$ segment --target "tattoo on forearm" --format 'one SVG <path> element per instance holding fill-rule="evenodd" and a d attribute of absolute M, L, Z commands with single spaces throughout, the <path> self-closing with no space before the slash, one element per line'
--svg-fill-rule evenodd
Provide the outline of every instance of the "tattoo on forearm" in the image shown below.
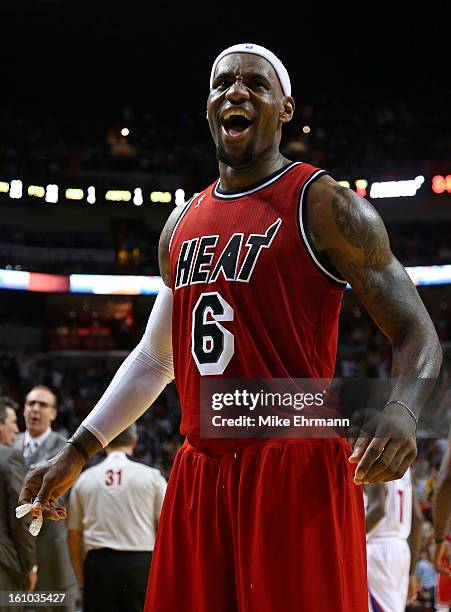
<path fill-rule="evenodd" d="M 406 309 L 410 311 L 408 302 L 401 289 L 397 287 L 395 282 L 391 283 L 387 283 L 387 279 L 382 279 L 379 274 L 366 267 L 361 267 L 351 262 L 348 266 L 350 280 L 353 286 L 357 285 L 359 297 L 364 304 L 371 312 L 378 311 L 386 322 L 392 324 L 402 323 L 406 317 Z"/>

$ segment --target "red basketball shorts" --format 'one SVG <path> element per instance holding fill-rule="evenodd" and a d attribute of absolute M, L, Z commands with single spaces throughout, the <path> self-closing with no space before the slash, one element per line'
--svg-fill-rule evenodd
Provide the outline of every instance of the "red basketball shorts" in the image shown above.
<path fill-rule="evenodd" d="M 436 604 L 443 606 L 443 607 L 451 605 L 451 577 L 440 573 L 437 577 L 436 600 Z M 451 563 L 444 563 L 446 569 L 451 570 Z"/>
<path fill-rule="evenodd" d="M 258 443 L 237 452 L 229 452 L 219 455 L 202 453 L 186 442 L 177 454 L 171 474 L 157 535 L 145 606 L 147 612 L 368 612 L 364 512 L 361 488 L 353 484 L 354 467 L 347 462 L 351 447 L 343 440 L 304 440 L 272 440 Z"/>

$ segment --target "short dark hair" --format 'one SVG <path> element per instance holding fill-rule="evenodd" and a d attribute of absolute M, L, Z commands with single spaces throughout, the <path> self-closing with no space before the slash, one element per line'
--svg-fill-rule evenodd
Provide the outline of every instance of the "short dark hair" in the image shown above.
<path fill-rule="evenodd" d="M 6 396 L 0 396 L 0 423 L 4 423 L 6 419 L 7 415 L 7 408 L 11 408 L 15 411 L 17 410 L 19 406 L 17 402 L 10 398 Z"/>
<path fill-rule="evenodd" d="M 134 423 L 117 436 L 107 445 L 111 448 L 115 448 L 125 446 L 131 446 L 134 440 L 137 436 L 137 427 L 135 423 Z"/>
<path fill-rule="evenodd" d="M 37 384 L 39 385 L 34 385 L 27 393 L 27 395 L 31 392 L 35 390 L 44 390 L 52 394 L 54 398 L 54 406 L 57 410 L 58 406 L 58 398 L 54 390 L 50 387 L 46 385 L 42 384 Z"/>

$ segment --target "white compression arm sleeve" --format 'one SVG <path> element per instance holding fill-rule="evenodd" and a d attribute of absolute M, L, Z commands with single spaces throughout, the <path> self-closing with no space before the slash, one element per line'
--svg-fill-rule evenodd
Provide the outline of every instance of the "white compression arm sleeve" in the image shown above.
<path fill-rule="evenodd" d="M 159 291 L 148 321 L 145 332 L 140 342 L 125 360 L 119 368 L 105 392 L 88 416 L 81 424 L 100 440 L 103 446 L 107 446 L 110 441 L 139 418 L 155 400 L 164 388 L 174 377 L 172 353 L 172 291 L 165 284 Z"/>

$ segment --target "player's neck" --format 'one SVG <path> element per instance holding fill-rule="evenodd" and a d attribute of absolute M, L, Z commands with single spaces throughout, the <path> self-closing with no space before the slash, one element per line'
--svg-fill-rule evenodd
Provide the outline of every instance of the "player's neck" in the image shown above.
<path fill-rule="evenodd" d="M 276 152 L 271 152 L 263 157 L 257 159 L 248 166 L 241 168 L 233 168 L 219 161 L 220 185 L 221 190 L 225 191 L 241 189 L 258 183 L 270 175 L 287 165 L 290 161 L 277 150 Z"/>

